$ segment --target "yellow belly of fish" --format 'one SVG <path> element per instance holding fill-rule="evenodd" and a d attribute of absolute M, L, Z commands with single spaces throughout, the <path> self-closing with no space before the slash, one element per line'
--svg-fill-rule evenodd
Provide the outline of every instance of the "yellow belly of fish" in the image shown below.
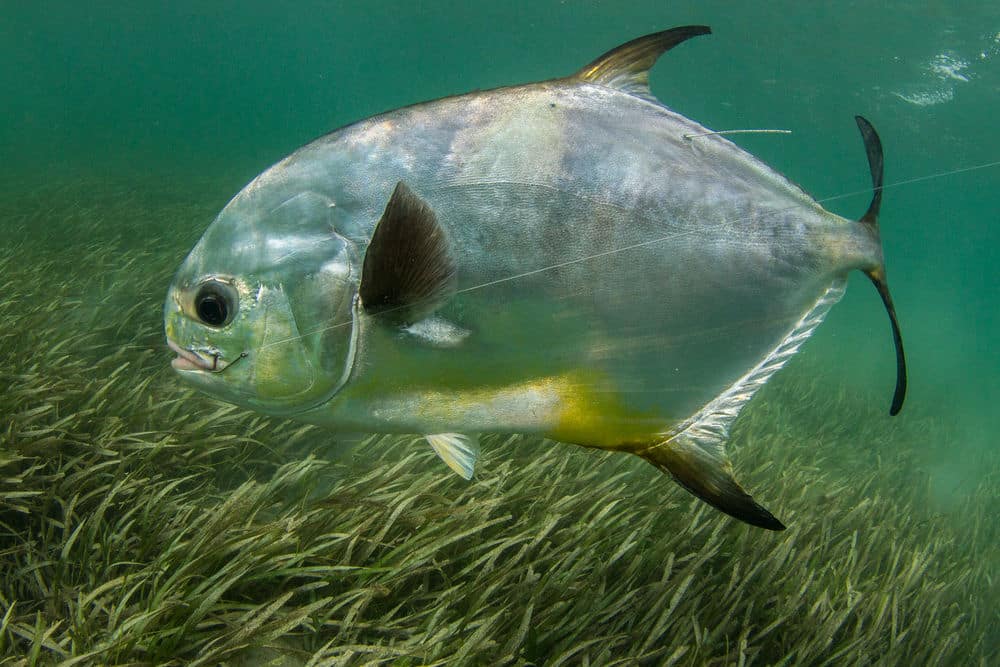
<path fill-rule="evenodd" d="M 635 443 L 650 443 L 669 426 L 660 415 L 643 414 L 629 407 L 621 394 L 613 392 L 596 392 L 584 385 L 566 378 L 559 385 L 559 404 L 555 417 L 553 427 L 545 432 L 545 436 L 558 441 L 611 450 L 632 450 Z"/>
<path fill-rule="evenodd" d="M 586 373 L 570 373 L 494 388 L 469 389 L 459 393 L 426 391 L 404 400 L 416 409 L 428 423 L 450 424 L 450 430 L 462 431 L 461 424 L 468 432 L 518 430 L 539 434 L 558 441 L 605 449 L 631 449 L 636 442 L 648 443 L 669 426 L 660 415 L 641 414 L 629 408 L 618 393 L 611 391 L 594 391 L 593 387 L 602 385 Z"/>

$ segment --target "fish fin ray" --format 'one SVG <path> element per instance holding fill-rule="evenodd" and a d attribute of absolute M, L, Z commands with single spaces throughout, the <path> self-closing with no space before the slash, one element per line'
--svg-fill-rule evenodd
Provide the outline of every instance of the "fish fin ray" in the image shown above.
<path fill-rule="evenodd" d="M 413 323 L 431 314 L 453 293 L 455 286 L 456 266 L 450 255 L 446 236 L 430 206 L 401 180 L 396 186 L 376 227 L 365 255 L 359 289 L 360 300 L 367 314 L 385 316 L 398 325 Z"/>
<path fill-rule="evenodd" d="M 840 277 L 826 289 L 810 310 L 803 315 L 782 340 L 765 358 L 690 418 L 664 435 L 668 437 L 684 434 L 698 442 L 714 442 L 721 449 L 728 438 L 730 427 L 745 405 L 764 384 L 797 353 L 803 343 L 808 339 L 823 320 L 832 306 L 840 300 L 845 291 L 846 281 Z"/>
<path fill-rule="evenodd" d="M 579 80 L 608 86 L 650 101 L 657 102 L 650 90 L 648 81 L 649 71 L 661 55 L 675 46 L 693 37 L 712 33 L 708 26 L 693 25 L 679 27 L 637 38 L 606 52 L 573 75 Z"/>
<path fill-rule="evenodd" d="M 480 451 L 478 437 L 456 433 L 426 434 L 424 437 L 443 462 L 456 473 L 467 480 L 471 480 L 473 476 Z"/>

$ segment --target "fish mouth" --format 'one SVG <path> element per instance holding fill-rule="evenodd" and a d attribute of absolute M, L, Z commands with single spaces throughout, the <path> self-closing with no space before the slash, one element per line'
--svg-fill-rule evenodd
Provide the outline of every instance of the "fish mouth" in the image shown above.
<path fill-rule="evenodd" d="M 168 347 L 179 356 L 171 360 L 171 365 L 175 370 L 184 371 L 202 371 L 217 372 L 224 369 L 225 365 L 220 368 L 219 359 L 220 355 L 214 354 L 207 358 L 197 352 L 183 348 L 172 340 L 167 339 Z"/>

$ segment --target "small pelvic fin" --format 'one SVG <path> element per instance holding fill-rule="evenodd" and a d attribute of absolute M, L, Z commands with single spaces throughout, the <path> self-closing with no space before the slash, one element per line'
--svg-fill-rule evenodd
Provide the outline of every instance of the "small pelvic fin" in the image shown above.
<path fill-rule="evenodd" d="M 480 451 L 478 439 L 472 436 L 455 433 L 425 435 L 426 440 L 446 465 L 466 480 L 471 480 L 473 476 L 475 467 Z"/>
<path fill-rule="evenodd" d="M 637 38 L 605 53 L 593 61 L 574 75 L 577 79 L 614 88 L 651 101 L 656 101 L 649 88 L 648 79 L 649 71 L 661 54 L 690 38 L 711 33 L 709 26 L 692 25 L 675 28 Z"/>
<path fill-rule="evenodd" d="M 905 355 L 898 320 L 888 286 L 884 263 L 864 271 L 878 291 L 890 320 L 896 355 L 897 376 L 895 389 L 890 409 L 890 415 L 894 416 L 900 412 L 904 401 L 907 387 L 907 375 Z M 858 222 L 867 227 L 880 243 L 878 217 L 882 200 L 884 159 L 881 140 L 871 123 L 861 116 L 855 118 L 863 139 L 870 168 L 873 188 L 873 197 L 868 209 Z"/>
<path fill-rule="evenodd" d="M 784 530 L 785 526 L 772 514 L 743 490 L 733 477 L 731 464 L 725 454 L 721 443 L 708 439 L 701 439 L 681 433 L 668 440 L 634 452 L 658 468 L 671 474 L 676 481 L 688 491 L 725 513 L 749 524 L 775 531 Z"/>
<path fill-rule="evenodd" d="M 430 206 L 404 183 L 398 182 L 375 229 L 364 259 L 359 294 L 365 312 L 371 315 L 383 315 L 396 324 L 408 324 L 421 320 L 438 308 L 454 289 L 456 267 L 450 255 L 445 234 Z"/>

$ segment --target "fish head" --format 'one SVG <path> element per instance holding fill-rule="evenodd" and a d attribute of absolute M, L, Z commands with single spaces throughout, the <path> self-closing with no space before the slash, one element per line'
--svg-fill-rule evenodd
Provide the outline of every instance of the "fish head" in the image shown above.
<path fill-rule="evenodd" d="M 268 414 L 286 415 L 304 411 L 330 399 L 348 379 L 353 362 L 356 325 L 352 316 L 359 271 L 351 241 L 337 233 L 332 203 L 322 195 L 307 191 L 290 196 L 262 190 L 251 184 L 225 207 L 181 265 L 168 292 L 164 308 L 165 331 L 169 348 L 178 355 L 171 364 L 181 377 L 212 396 Z"/>

